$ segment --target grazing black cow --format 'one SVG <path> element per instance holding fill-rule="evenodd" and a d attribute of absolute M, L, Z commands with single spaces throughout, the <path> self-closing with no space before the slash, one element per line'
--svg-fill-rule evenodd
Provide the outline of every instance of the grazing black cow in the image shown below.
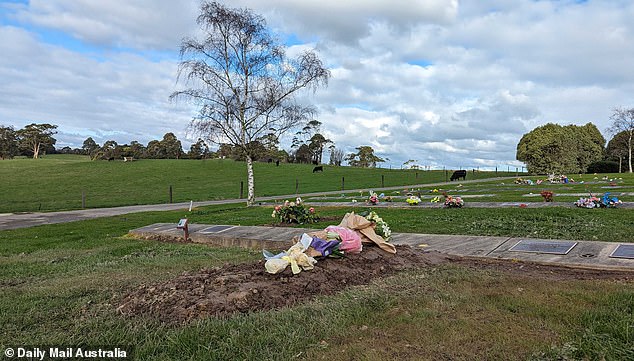
<path fill-rule="evenodd" d="M 313 165 L 318 165 L 318 161 L 314 160 L 312 162 Z"/>
<path fill-rule="evenodd" d="M 451 181 L 457 180 L 461 178 L 464 180 L 466 180 L 467 171 L 465 170 L 456 170 L 458 171 L 454 171 L 454 172 L 450 178 L 450 182 Z"/>
<path fill-rule="evenodd" d="M 268 160 L 268 163 L 272 163 L 273 161 L 270 157 Z"/>
<path fill-rule="evenodd" d="M 276 160 L 275 164 L 276 162 L 276 166 L 279 166 L 280 162 L 279 160 Z"/>
<path fill-rule="evenodd" d="M 323 166 L 317 166 L 313 168 L 313 173 L 319 172 L 323 172 Z"/>
<path fill-rule="evenodd" d="M 110 157 L 109 156 L 108 161 L 113 161 L 116 159 L 114 157 Z"/>

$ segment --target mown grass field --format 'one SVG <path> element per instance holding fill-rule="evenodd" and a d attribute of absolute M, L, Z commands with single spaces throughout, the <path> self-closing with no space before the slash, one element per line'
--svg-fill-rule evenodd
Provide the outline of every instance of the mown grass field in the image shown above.
<path fill-rule="evenodd" d="M 131 239 L 124 236 L 129 229 L 157 222 L 174 222 L 185 215 L 194 223 L 259 225 L 272 223 L 269 208 L 229 205 L 200 208 L 193 211 L 142 213 L 108 218 L 0 232 L 0 325 L 0 346 L 37 345 L 131 345 L 136 359 L 157 360 L 288 360 L 292 359 L 363 360 L 411 359 L 498 360 L 560 360 L 564 359 L 625 360 L 634 358 L 634 283 L 617 280 L 575 280 L 547 281 L 543 279 L 455 265 L 447 265 L 399 274 L 362 287 L 351 288 L 331 297 L 321 297 L 293 308 L 221 318 L 211 318 L 183 325 L 167 325 L 150 318 L 127 318 L 116 313 L 117 299 L 141 284 L 170 279 L 185 271 L 261 259 L 260 253 L 241 249 L 215 248 L 192 244 L 173 244 Z M 523 236 L 550 238 L 615 240 L 634 243 L 634 210 L 507 209 L 384 209 L 380 213 L 396 232 Z M 338 208 L 318 208 L 322 216 L 341 216 L 350 209 Z M 310 227 L 326 227 L 328 221 Z"/>
<path fill-rule="evenodd" d="M 514 179 L 508 179 L 473 183 L 451 182 L 445 185 L 424 187 L 409 188 L 402 190 L 393 190 L 382 192 L 387 196 L 397 197 L 393 201 L 400 202 L 405 202 L 405 193 L 420 194 L 422 200 L 426 202 L 437 196 L 442 196 L 442 192 L 446 192 L 450 195 L 465 197 L 465 202 L 544 202 L 539 192 L 546 190 L 554 193 L 554 202 L 573 202 L 582 197 L 587 198 L 592 194 L 600 197 L 606 192 L 610 192 L 611 197 L 618 197 L 621 201 L 634 202 L 634 174 L 624 173 L 621 174 L 607 174 L 595 175 L 591 174 L 575 175 L 575 182 L 566 184 L 552 184 L 547 182 L 537 185 L 537 180 L 546 180 L 545 176 L 522 176 L 523 179 L 533 181 L 533 185 L 514 183 Z M 338 196 L 322 196 L 305 198 L 312 202 L 345 201 L 366 201 L 369 189 L 362 194 L 355 192 L 344 192 Z"/>
<path fill-rule="evenodd" d="M 229 160 L 140 160 L 132 162 L 90 161 L 86 156 L 64 155 L 53 155 L 40 159 L 17 159 L 0 161 L 0 212 L 23 212 L 79 209 L 82 205 L 82 193 L 86 194 L 86 208 L 93 208 L 128 205 L 168 203 L 169 199 L 169 187 L 172 186 L 172 202 L 198 201 L 239 198 L 240 194 L 240 181 L 244 182 L 244 194 L 246 198 L 246 163 Z M 312 173 L 313 166 L 301 164 L 282 164 L 278 167 L 273 164 L 256 162 L 254 166 L 256 197 L 312 192 L 341 190 L 343 177 L 345 189 L 372 188 L 440 182 L 444 182 L 447 175 L 444 171 L 425 171 L 356 168 L 324 166 L 324 173 Z M 495 177 L 495 172 L 469 173 L 468 179 L 481 179 Z M 499 171 L 498 176 L 510 175 Z"/>

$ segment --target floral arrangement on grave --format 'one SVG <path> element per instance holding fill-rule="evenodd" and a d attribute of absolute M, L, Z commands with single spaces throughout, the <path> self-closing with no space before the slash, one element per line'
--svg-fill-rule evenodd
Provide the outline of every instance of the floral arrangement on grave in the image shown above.
<path fill-rule="evenodd" d="M 375 212 L 371 211 L 372 212 L 364 212 L 359 214 L 364 217 L 368 220 L 372 222 L 374 227 L 375 233 L 380 236 L 386 241 L 391 237 L 392 232 L 387 223 Z"/>
<path fill-rule="evenodd" d="M 375 205 L 379 203 L 379 199 L 378 195 L 374 192 L 370 191 L 370 197 L 368 198 L 367 203 L 371 205 Z"/>
<path fill-rule="evenodd" d="M 554 193 L 552 191 L 548 191 L 544 190 L 545 191 L 541 191 L 540 194 L 544 199 L 544 202 L 551 202 L 553 201 L 553 197 Z"/>
<path fill-rule="evenodd" d="M 385 196 L 383 200 L 386 202 L 391 202 L 393 201 L 393 197 L 391 196 Z"/>
<path fill-rule="evenodd" d="M 413 206 L 419 204 L 421 201 L 421 199 L 417 196 L 412 195 L 407 198 L 406 201 L 410 206 Z"/>
<path fill-rule="evenodd" d="M 450 195 L 449 196 L 446 192 L 442 194 L 445 196 L 444 207 L 449 208 L 461 208 L 464 206 L 464 202 L 462 198 L 458 196 L 454 197 Z"/>
<path fill-rule="evenodd" d="M 436 196 L 434 197 L 429 201 L 432 203 L 439 203 L 441 200 L 440 196 Z"/>
<path fill-rule="evenodd" d="M 614 197 L 610 197 L 610 192 L 606 192 L 601 199 L 591 194 L 589 198 L 581 198 L 573 204 L 578 207 L 583 208 L 615 208 L 622 203 L 618 198 Z"/>
<path fill-rule="evenodd" d="M 301 224 L 314 223 L 318 221 L 319 217 L 313 207 L 306 207 L 302 200 L 298 197 L 295 202 L 285 201 L 283 205 L 276 205 L 272 213 L 272 218 L 276 218 L 279 223 L 296 223 Z"/>

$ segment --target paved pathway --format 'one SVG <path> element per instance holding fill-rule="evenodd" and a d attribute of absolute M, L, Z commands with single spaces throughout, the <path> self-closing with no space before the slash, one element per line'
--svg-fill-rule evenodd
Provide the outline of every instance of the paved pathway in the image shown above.
<path fill-rule="evenodd" d="M 615 242 L 549 240 L 511 237 L 505 237 L 393 233 L 390 242 L 399 245 L 408 245 L 416 248 L 464 257 L 516 260 L 577 268 L 634 271 L 634 259 L 612 257 L 613 252 L 621 245 L 629 249 L 629 254 L 634 257 L 634 244 L 623 244 Z M 191 242 L 220 246 L 232 246 L 256 249 L 267 249 L 273 251 L 286 249 L 293 244 L 292 237 L 299 237 L 303 233 L 315 230 L 280 227 L 242 226 L 192 224 L 189 229 Z M 183 231 L 176 228 L 176 224 L 158 223 L 130 231 L 131 235 L 141 238 L 159 240 L 183 239 Z M 558 251 L 557 248 L 566 243 L 573 247 L 565 254 L 548 253 Z M 527 251 L 519 251 L 517 246 L 520 241 Z"/>
<path fill-rule="evenodd" d="M 185 203 L 163 204 L 129 206 L 106 208 L 74 210 L 70 211 L 48 212 L 18 213 L 10 213 L 0 214 L 0 230 L 16 229 L 48 224 L 63 223 L 103 217 L 107 217 L 131 213 L 155 211 L 168 211 L 172 210 L 187 209 L 190 205 L 189 201 Z M 245 203 L 245 199 L 227 199 L 225 200 L 193 202 L 193 207 L 223 204 L 228 204 Z M 441 183 L 437 183 L 413 185 L 378 188 L 374 188 L 378 191 L 391 190 L 397 190 L 405 188 L 433 187 L 442 185 L 451 184 L 446 182 Z M 266 202 L 278 199 L 293 199 L 298 195 L 279 195 L 281 196 L 260 197 L 256 198 L 258 202 Z M 306 193 L 300 194 L 301 197 L 308 197 L 326 195 L 340 195 L 342 191 L 333 191 Z M 477 180 L 462 181 L 461 184 L 475 183 L 493 181 L 508 179 L 515 179 L 515 177 L 500 177 Z M 367 189 L 352 189 L 344 192 L 352 192 L 367 191 Z"/>

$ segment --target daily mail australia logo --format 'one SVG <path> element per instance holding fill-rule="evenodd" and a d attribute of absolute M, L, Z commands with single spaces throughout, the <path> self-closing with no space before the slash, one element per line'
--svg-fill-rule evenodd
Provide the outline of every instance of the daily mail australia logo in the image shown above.
<path fill-rule="evenodd" d="M 120 348 L 107 349 L 66 348 L 50 347 L 52 348 L 34 348 L 30 349 L 22 348 L 17 348 L 14 356 L 17 358 L 36 359 L 40 360 L 49 359 L 67 359 L 71 358 L 88 359 L 125 359 L 129 356 L 126 351 Z"/>

